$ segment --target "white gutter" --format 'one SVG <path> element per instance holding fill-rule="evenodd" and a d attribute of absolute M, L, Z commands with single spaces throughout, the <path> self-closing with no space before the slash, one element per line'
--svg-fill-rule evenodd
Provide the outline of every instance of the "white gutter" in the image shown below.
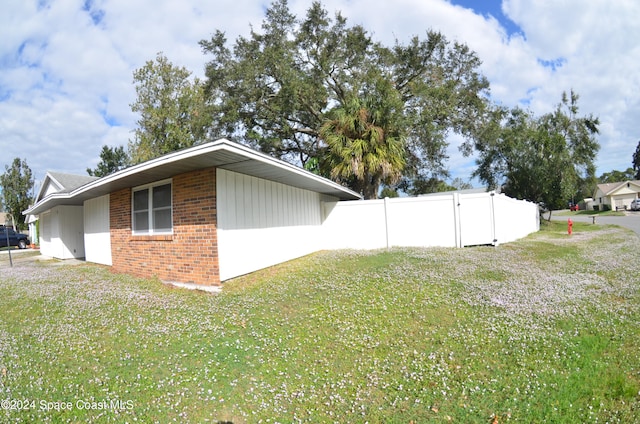
<path fill-rule="evenodd" d="M 161 165 L 166 165 L 218 151 L 223 151 L 237 154 L 244 157 L 248 160 L 254 160 L 299 176 L 305 179 L 310 180 L 345 194 L 354 199 L 362 199 L 361 195 L 334 182 L 288 163 L 225 139 L 221 139 L 214 142 L 203 144 L 168 154 L 122 170 L 86 184 L 66 193 L 53 193 L 47 196 L 23 212 L 23 215 L 36 214 L 51 208 L 47 204 L 57 205 L 62 203 L 54 201 L 72 200 L 77 197 L 119 182 L 142 172 L 152 170 Z M 223 169 L 229 163 L 220 165 Z"/>

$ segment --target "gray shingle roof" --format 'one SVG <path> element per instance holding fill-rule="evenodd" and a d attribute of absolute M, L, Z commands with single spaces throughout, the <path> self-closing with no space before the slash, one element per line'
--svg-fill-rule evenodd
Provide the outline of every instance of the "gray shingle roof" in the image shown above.
<path fill-rule="evenodd" d="M 57 172 L 53 172 L 49 171 L 48 174 L 57 182 L 64 188 L 59 192 L 69 192 L 90 182 L 94 181 L 98 179 L 98 177 L 79 175 L 69 174 Z"/>

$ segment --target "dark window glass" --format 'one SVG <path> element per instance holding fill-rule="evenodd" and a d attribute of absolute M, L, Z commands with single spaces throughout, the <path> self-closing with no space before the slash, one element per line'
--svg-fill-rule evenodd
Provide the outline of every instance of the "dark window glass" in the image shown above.
<path fill-rule="evenodd" d="M 135 212 L 134 215 L 134 230 L 137 231 L 148 231 L 149 229 L 149 216 L 148 211 L 144 211 L 142 212 Z"/>
<path fill-rule="evenodd" d="M 154 210 L 154 230 L 158 230 L 165 231 L 171 230 L 172 226 L 171 219 L 171 209 L 162 209 L 160 210 Z"/>
<path fill-rule="evenodd" d="M 159 186 L 153 188 L 153 209 L 164 207 L 171 207 L 171 187 L 170 183 L 165 185 Z"/>
<path fill-rule="evenodd" d="M 133 192 L 133 211 L 132 216 L 134 232 L 146 232 L 150 233 L 157 232 L 170 232 L 172 229 L 172 211 L 171 184 L 164 184 L 155 187 L 139 190 Z"/>
<path fill-rule="evenodd" d="M 148 199 L 149 193 L 148 188 L 144 190 L 140 190 L 133 193 L 134 202 L 134 211 L 139 211 L 148 210 Z"/>

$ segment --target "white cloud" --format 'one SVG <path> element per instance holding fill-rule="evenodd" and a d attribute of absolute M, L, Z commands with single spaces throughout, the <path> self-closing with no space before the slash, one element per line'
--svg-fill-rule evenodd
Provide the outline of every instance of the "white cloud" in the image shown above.
<path fill-rule="evenodd" d="M 161 51 L 176 65 L 184 66 L 201 78 L 207 59 L 197 42 L 209 38 L 217 28 L 225 31 L 230 41 L 249 32 L 250 24 L 259 29 L 267 2 L 248 0 L 205 2 L 190 0 L 171 2 L 116 0 L 29 0 L 4 3 L 0 21 L 0 143 L 7 164 L 16 156 L 25 158 L 40 179 L 48 169 L 83 174 L 86 168 L 96 166 L 101 145 L 126 145 L 137 119 L 128 106 L 136 99 L 131 74 Z M 428 29 L 441 30 L 449 39 L 467 43 L 483 61 L 482 70 L 490 81 L 493 99 L 510 107 L 525 101 L 536 113 L 549 113 L 559 101 L 562 91 L 573 89 L 580 94 L 581 113 L 600 116 L 602 149 L 597 162 L 599 173 L 628 167 L 640 135 L 639 110 L 640 77 L 636 69 L 640 59 L 640 26 L 635 22 L 640 14 L 640 4 L 634 0 L 548 1 L 503 0 L 503 12 L 521 28 L 523 33 L 509 36 L 496 19 L 452 4 L 445 0 L 351 1 L 328 0 L 323 3 L 332 15 L 338 9 L 354 24 L 362 24 L 378 40 L 390 45 L 396 38 L 404 43 L 413 35 L 424 37 Z M 461 158 L 455 148 L 459 141 L 452 139 L 450 167 L 453 175 L 467 179 L 472 169 L 473 159 Z M 301 17 L 309 6 L 308 1 L 290 0 L 290 9 Z"/>

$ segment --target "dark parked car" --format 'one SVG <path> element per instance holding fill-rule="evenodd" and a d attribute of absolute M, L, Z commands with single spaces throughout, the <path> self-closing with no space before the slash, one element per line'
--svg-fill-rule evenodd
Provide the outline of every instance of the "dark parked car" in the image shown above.
<path fill-rule="evenodd" d="M 23 234 L 15 232 L 13 229 L 2 226 L 0 228 L 0 247 L 7 247 L 7 237 L 8 235 L 9 246 L 16 246 L 21 249 L 25 249 L 30 243 L 30 242 L 27 236 Z"/>

